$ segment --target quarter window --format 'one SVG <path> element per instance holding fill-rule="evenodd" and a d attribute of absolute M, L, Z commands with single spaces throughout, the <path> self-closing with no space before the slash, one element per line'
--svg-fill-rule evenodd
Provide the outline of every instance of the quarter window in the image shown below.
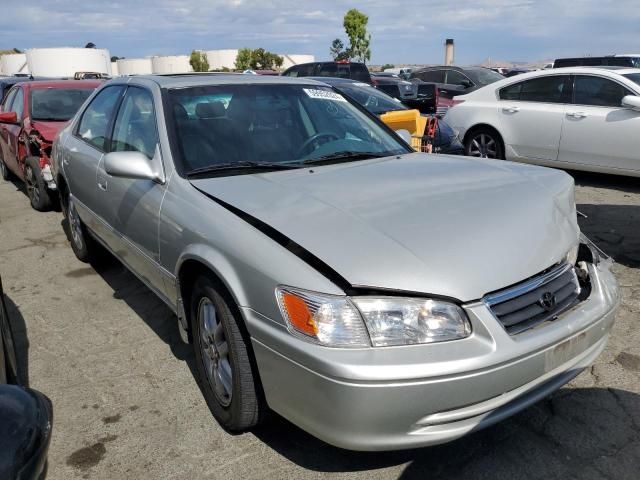
<path fill-rule="evenodd" d="M 111 151 L 137 151 L 146 155 L 149 159 L 153 158 L 156 146 L 158 141 L 153 101 L 150 92 L 141 88 L 129 87 L 116 118 L 111 144 Z"/>
<path fill-rule="evenodd" d="M 570 77 L 566 75 L 551 75 L 532 79 L 508 86 L 500 90 L 500 99 L 505 100 L 515 100 L 531 102 L 552 103 L 569 103 L 571 98 L 571 90 Z"/>
<path fill-rule="evenodd" d="M 104 89 L 93 99 L 82 115 L 77 131 L 77 135 L 86 142 L 101 151 L 105 151 L 105 141 L 108 135 L 108 128 L 116 106 L 120 98 L 124 88 L 123 86 L 112 86 Z"/>
<path fill-rule="evenodd" d="M 580 105 L 587 105 L 613 107 L 621 107 L 622 98 L 627 95 L 634 95 L 631 92 L 621 85 L 613 81 L 601 77 L 578 75 L 575 79 L 575 94 L 574 103 Z"/>
<path fill-rule="evenodd" d="M 12 101 L 15 96 L 15 95 L 17 88 L 16 89 L 10 90 L 5 99 L 3 103 L 2 110 L 4 112 L 9 112 L 11 107 Z"/>

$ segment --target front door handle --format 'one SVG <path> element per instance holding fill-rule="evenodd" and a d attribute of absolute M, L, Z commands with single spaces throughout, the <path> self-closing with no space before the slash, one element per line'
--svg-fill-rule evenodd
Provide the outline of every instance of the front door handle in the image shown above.
<path fill-rule="evenodd" d="M 107 179 L 101 178 L 103 179 L 98 179 L 98 188 L 103 191 L 107 191 Z"/>
<path fill-rule="evenodd" d="M 515 113 L 519 111 L 520 109 L 520 107 L 516 106 L 509 106 L 511 107 L 506 107 L 502 108 L 503 112 L 510 113 Z"/>
<path fill-rule="evenodd" d="M 585 113 L 581 112 L 568 112 L 567 115 L 569 117 L 577 119 L 584 118 L 588 116 Z"/>

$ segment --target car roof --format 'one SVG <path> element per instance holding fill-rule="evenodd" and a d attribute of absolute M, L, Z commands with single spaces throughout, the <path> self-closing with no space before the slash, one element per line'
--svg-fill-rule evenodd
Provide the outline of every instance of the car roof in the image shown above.
<path fill-rule="evenodd" d="M 316 84 L 321 85 L 321 83 L 305 77 L 266 76 L 245 74 L 230 74 L 226 73 L 220 74 L 208 74 L 178 74 L 156 75 L 140 75 L 129 77 L 122 77 L 109 81 L 110 84 L 119 83 L 127 83 L 134 82 L 138 80 L 146 80 L 154 82 L 162 88 L 169 89 L 202 86 L 229 85 L 237 84 L 239 85 L 260 84 L 274 84 L 289 85 Z"/>
<path fill-rule="evenodd" d="M 31 89 L 50 89 L 48 88 L 59 89 L 72 87 L 81 88 L 96 88 L 104 82 L 103 80 L 37 80 L 35 81 L 30 81 L 22 83 L 25 86 Z"/>

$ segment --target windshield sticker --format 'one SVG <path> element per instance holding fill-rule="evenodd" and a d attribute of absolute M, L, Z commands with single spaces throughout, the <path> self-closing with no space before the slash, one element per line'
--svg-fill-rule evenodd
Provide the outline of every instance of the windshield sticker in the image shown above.
<path fill-rule="evenodd" d="M 319 99 L 330 100 L 337 101 L 346 102 L 346 99 L 340 95 L 332 91 L 328 91 L 315 89 L 311 89 L 303 88 L 304 91 L 309 97 Z"/>

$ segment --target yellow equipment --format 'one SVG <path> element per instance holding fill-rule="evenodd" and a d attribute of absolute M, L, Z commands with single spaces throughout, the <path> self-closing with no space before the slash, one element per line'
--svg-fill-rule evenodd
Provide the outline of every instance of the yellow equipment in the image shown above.
<path fill-rule="evenodd" d="M 394 131 L 406 129 L 412 136 L 411 145 L 416 151 L 421 151 L 424 133 L 427 122 L 427 118 L 421 116 L 419 110 L 401 110 L 389 112 L 381 115 L 380 117 L 382 121 Z"/>

